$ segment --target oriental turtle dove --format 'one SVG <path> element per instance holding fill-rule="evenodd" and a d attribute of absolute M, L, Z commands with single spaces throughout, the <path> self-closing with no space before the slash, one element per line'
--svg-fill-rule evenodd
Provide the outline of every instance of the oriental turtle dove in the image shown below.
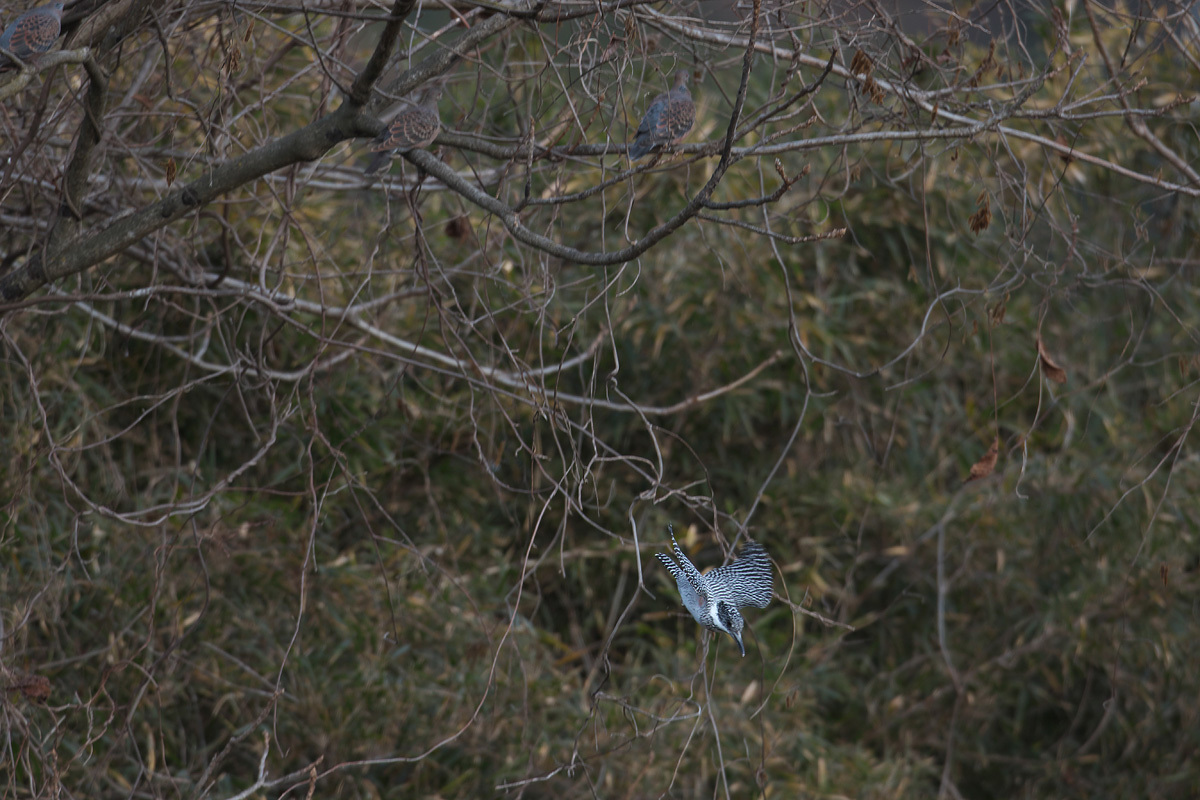
<path fill-rule="evenodd" d="M 631 160 L 639 159 L 666 144 L 678 141 L 691 129 L 695 118 L 695 107 L 687 85 L 690 77 L 689 70 L 678 70 L 675 75 L 674 85 L 669 91 L 659 95 L 652 101 L 638 127 L 635 139 L 627 152 Z"/>
<path fill-rule="evenodd" d="M 24 62 L 41 53 L 48 51 L 58 37 L 60 32 L 64 3 L 57 2 L 35 8 L 20 15 L 6 27 L 0 37 L 0 47 L 14 55 Z M 11 59 L 0 54 L 0 68 L 13 69 Z"/>
<path fill-rule="evenodd" d="M 426 147 L 433 142 L 441 129 L 437 106 L 443 91 L 442 86 L 436 86 L 426 92 L 423 100 L 418 104 L 407 107 L 398 113 L 379 136 L 371 143 L 370 150 L 375 153 L 365 171 L 369 175 L 379 171 L 396 154 Z"/>

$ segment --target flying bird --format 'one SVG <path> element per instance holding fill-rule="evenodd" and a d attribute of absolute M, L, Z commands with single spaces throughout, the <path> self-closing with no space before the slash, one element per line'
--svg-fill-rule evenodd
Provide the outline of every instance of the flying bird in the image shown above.
<path fill-rule="evenodd" d="M 636 160 L 667 144 L 679 141 L 691 128 L 695 119 L 695 107 L 688 86 L 690 75 L 688 70 L 681 69 L 676 72 L 674 85 L 670 90 L 657 96 L 648 107 L 639 125 L 635 138 L 628 151 L 631 160 Z"/>
<path fill-rule="evenodd" d="M 0 47 L 25 62 L 36 56 L 49 50 L 60 34 L 64 3 L 56 2 L 27 11 L 20 15 L 6 27 L 0 37 Z M 0 69 L 10 70 L 16 67 L 10 58 L 0 53 Z"/>
<path fill-rule="evenodd" d="M 369 175 L 379 171 L 394 155 L 426 147 L 434 141 L 441 128 L 437 105 L 443 93 L 443 87 L 439 85 L 428 90 L 419 104 L 409 106 L 398 113 L 384 130 L 371 144 L 370 151 L 375 153 L 364 172 Z"/>
<path fill-rule="evenodd" d="M 701 574 L 679 547 L 672 532 L 672 542 L 675 558 L 663 553 L 655 554 L 675 578 L 684 605 L 699 624 L 715 632 L 728 634 L 732 637 L 744 657 L 745 651 L 742 635 L 745 623 L 739 608 L 747 606 L 764 608 L 771 602 L 773 591 L 773 574 L 771 562 L 760 543 L 750 541 L 744 546 L 738 558 L 729 564 Z"/>

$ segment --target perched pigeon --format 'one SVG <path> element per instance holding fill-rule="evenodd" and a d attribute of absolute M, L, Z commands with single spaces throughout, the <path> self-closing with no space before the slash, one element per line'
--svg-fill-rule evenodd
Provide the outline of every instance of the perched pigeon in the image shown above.
<path fill-rule="evenodd" d="M 22 61 L 27 62 L 36 55 L 48 51 L 59 36 L 64 3 L 56 2 L 27 11 L 19 16 L 0 34 L 0 47 L 10 52 Z M 0 68 L 14 68 L 11 59 L 0 54 Z"/>
<path fill-rule="evenodd" d="M 375 153 L 365 171 L 368 175 L 373 174 L 389 163 L 393 155 L 425 147 L 432 143 L 440 131 L 440 121 L 437 106 L 443 91 L 440 85 L 427 91 L 421 103 L 404 108 L 371 144 L 370 151 Z"/>
<path fill-rule="evenodd" d="M 680 140 L 692 127 L 695 117 L 695 107 L 687 85 L 690 77 L 689 70 L 678 70 L 675 75 L 674 86 L 667 92 L 659 95 L 652 101 L 639 125 L 635 139 L 627 152 L 631 160 L 639 159 L 666 144 Z"/>

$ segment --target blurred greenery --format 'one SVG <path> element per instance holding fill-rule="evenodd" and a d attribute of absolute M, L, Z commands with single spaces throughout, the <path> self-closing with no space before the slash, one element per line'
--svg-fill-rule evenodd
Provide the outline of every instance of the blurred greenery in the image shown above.
<path fill-rule="evenodd" d="M 1200 794 L 1197 647 L 1199 480 L 1190 432 L 1197 419 L 1196 213 L 1189 202 L 1026 144 L 975 141 L 860 145 L 787 154 L 787 174 L 812 169 L 774 209 L 785 237 L 848 227 L 846 236 L 794 245 L 698 218 L 623 271 L 557 263 L 515 244 L 498 223 L 445 192 L 419 193 L 420 236 L 408 201 L 377 191 L 311 197 L 285 219 L 235 197 L 226 221 L 243 242 L 283 240 L 268 268 L 278 290 L 335 304 L 408 291 L 370 321 L 405 342 L 508 369 L 554 365 L 601 339 L 593 357 L 546 380 L 547 391 L 664 407 L 728 384 L 780 353 L 761 374 L 734 390 L 669 414 L 638 414 L 546 396 L 535 404 L 477 374 L 413 366 L 420 359 L 342 330 L 335 315 L 287 316 L 265 305 L 179 296 L 169 302 L 113 301 L 104 311 L 136 329 L 176 336 L 212 324 L 209 359 L 257 366 L 244 353 L 269 353 L 273 370 L 303 370 L 342 336 L 354 355 L 292 382 L 200 372 L 156 343 L 102 328 L 72 307 L 8 316 L 0 367 L 0 551 L 4 674 L 48 677 L 48 702 L 5 692 L 4 796 L 49 796 L 57 785 L 77 796 L 230 796 L 253 785 L 265 746 L 267 775 L 305 792 L 311 766 L 319 797 L 672 796 L 730 796 L 914 798 L 937 794 L 947 767 L 961 797 L 1193 797 Z M 776 603 L 749 614 L 745 660 L 727 638 L 709 640 L 682 610 L 670 578 L 653 559 L 671 523 L 698 565 L 716 564 L 751 508 L 748 534 L 766 545 L 778 568 Z M 579 248 L 617 247 L 677 212 L 716 162 L 702 159 L 640 174 L 570 208 L 531 207 L 525 225 Z M 1076 148 L 1152 173 L 1159 158 L 1113 117 L 1078 123 Z M 513 101 L 562 103 L 551 91 L 534 101 L 548 42 L 526 33 L 510 39 Z M 520 122 L 497 99 L 477 118 L 465 82 L 447 101 L 447 124 L 514 136 Z M 716 191 L 719 203 L 752 198 L 779 185 L 770 158 L 740 161 Z M 530 196 L 589 188 L 612 176 L 612 167 L 581 163 L 531 175 Z M 733 87 L 735 64 L 703 78 L 709 142 L 724 132 L 717 82 Z M 1170 50 L 1146 50 L 1140 68 L 1166 91 L 1184 84 Z M 882 130 L 831 90 L 815 95 L 819 117 Z M 1196 150 L 1192 118 L 1155 119 L 1155 131 L 1190 159 Z M 152 284 L 151 267 L 128 260 L 104 278 L 123 288 Z M 222 90 L 196 65 L 189 101 L 202 105 Z M 997 436 L 1000 456 L 990 477 L 963 482 Z M 1060 385 L 1039 364 L 1038 339 L 1068 376 Z M 249 257 L 229 266 L 231 276 L 254 282 L 260 266 Z M 986 201 L 994 217 L 978 236 L 967 221 Z M 458 169 L 484 164 L 476 154 L 442 153 Z M 765 67 L 750 93 L 761 104 L 773 81 Z M 762 214 L 747 208 L 722 217 L 761 226 Z M 979 63 L 985 50 L 963 43 L 964 63 Z M 1044 90 L 1053 99 L 1070 76 L 1062 71 Z M 221 234 L 198 223 L 191 233 L 205 242 Z M 176 148 L 201 135 L 180 127 Z M 819 122 L 805 136 L 840 132 Z"/>

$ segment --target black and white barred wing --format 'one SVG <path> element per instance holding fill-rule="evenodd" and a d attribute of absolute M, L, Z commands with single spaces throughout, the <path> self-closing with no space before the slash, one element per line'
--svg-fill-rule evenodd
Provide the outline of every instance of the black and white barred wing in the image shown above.
<path fill-rule="evenodd" d="M 738 558 L 729 564 L 711 571 L 705 576 L 706 582 L 712 585 L 714 581 L 724 589 L 724 593 L 731 597 L 738 607 L 751 606 L 764 609 L 770 602 L 773 594 L 773 570 L 771 562 L 764 549 L 759 543 L 751 541 L 744 546 Z"/>

